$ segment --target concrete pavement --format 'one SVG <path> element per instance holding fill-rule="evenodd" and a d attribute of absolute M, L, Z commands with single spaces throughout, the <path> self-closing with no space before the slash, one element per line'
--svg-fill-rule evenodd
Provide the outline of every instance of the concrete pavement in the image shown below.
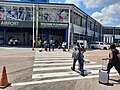
<path fill-rule="evenodd" d="M 80 76 L 79 73 L 75 72 L 70 69 L 72 62 L 71 56 L 72 50 L 69 51 L 71 52 L 64 52 L 61 50 L 56 49 L 54 52 L 48 52 L 42 51 L 44 52 L 38 52 L 38 49 L 35 49 L 35 51 L 31 51 L 31 49 L 17 49 L 14 48 L 10 49 L 0 49 L 3 50 L 0 54 L 2 58 L 1 66 L 2 66 L 5 62 L 7 66 L 9 66 L 9 72 L 8 76 L 10 77 L 11 87 L 6 88 L 6 90 L 97 90 L 101 89 L 104 90 L 109 89 L 114 90 L 118 90 L 120 89 L 119 78 L 120 78 L 118 74 L 117 76 L 114 74 L 117 74 L 115 70 L 113 69 L 110 74 L 114 76 L 110 76 L 110 82 L 113 84 L 110 86 L 102 85 L 98 83 L 98 71 L 101 67 L 101 58 L 109 56 L 108 55 L 108 50 L 87 50 L 86 54 L 85 52 L 85 57 L 87 61 L 85 65 L 85 69 L 88 70 L 89 70 L 90 73 L 85 77 Z M 10 62 L 6 59 L 4 58 L 9 58 L 10 60 Z M 77 68 L 76 66 L 76 71 L 78 71 Z M 13 72 L 11 75 L 10 72 Z M 13 70 L 11 69 L 10 68 L 13 68 Z M 12 60 L 12 63 L 9 63 L 11 62 Z M 24 59 L 24 63 L 23 61 Z"/>

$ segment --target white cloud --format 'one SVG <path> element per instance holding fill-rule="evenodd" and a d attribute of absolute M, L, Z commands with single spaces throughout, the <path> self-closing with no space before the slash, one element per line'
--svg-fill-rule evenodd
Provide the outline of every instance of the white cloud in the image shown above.
<path fill-rule="evenodd" d="M 113 24 L 119 21 L 120 21 L 120 3 L 116 3 L 116 4 L 109 5 L 108 7 L 103 8 L 100 12 L 96 12 L 91 15 L 94 19 L 95 17 L 95 19 L 103 24 Z"/>
<path fill-rule="evenodd" d="M 22 1 L 20 0 L 0 0 L 1 1 Z"/>
<path fill-rule="evenodd" d="M 104 7 L 108 6 L 112 4 L 118 3 L 120 0 L 82 0 L 83 4 L 87 7 L 85 8 L 93 8 L 100 7 Z"/>
<path fill-rule="evenodd" d="M 59 2 L 57 3 L 61 3 L 63 2 Z"/>
<path fill-rule="evenodd" d="M 65 3 L 73 4 L 79 7 L 80 6 L 80 2 L 83 0 L 65 0 Z"/>
<path fill-rule="evenodd" d="M 103 7 L 110 6 L 108 5 L 114 4 L 120 2 L 120 0 L 65 0 L 65 4 L 66 3 L 74 4 L 79 7 L 81 2 L 87 7 L 85 8 L 90 8 Z"/>
<path fill-rule="evenodd" d="M 119 24 L 117 25 L 116 26 L 116 27 L 120 27 L 120 24 Z"/>
<path fill-rule="evenodd" d="M 55 2 L 49 2 L 52 3 L 57 3 Z"/>

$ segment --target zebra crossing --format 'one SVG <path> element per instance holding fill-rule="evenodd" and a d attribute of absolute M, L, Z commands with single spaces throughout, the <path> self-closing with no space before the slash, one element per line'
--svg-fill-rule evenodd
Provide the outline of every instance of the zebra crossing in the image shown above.
<path fill-rule="evenodd" d="M 73 80 L 82 79 L 94 78 L 98 78 L 99 71 L 102 67 L 103 66 L 95 62 L 90 61 L 86 59 L 85 62 L 84 67 L 86 71 L 86 72 L 88 75 L 84 77 L 80 75 L 80 70 L 79 72 L 78 68 L 77 64 L 79 63 L 76 63 L 76 70 L 74 71 L 71 70 L 72 62 L 73 61 L 71 57 L 71 53 L 67 52 L 57 51 L 53 52 L 36 52 L 35 55 L 34 63 L 33 68 L 32 80 L 35 81 L 40 81 L 42 83 L 56 82 L 61 81 Z M 116 70 L 114 68 L 112 69 L 111 70 L 110 76 L 114 76 L 118 75 Z"/>

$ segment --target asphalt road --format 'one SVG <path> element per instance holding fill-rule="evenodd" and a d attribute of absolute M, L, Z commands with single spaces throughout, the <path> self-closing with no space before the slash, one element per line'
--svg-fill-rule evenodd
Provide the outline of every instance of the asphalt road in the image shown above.
<path fill-rule="evenodd" d="M 33 52 L 31 48 L 18 48 L 12 47 L 14 48 L 10 48 L 6 47 L 8 48 L 0 48 L 0 71 L 1 71 L 3 66 L 6 66 L 7 74 L 8 78 L 8 82 L 12 84 L 24 82 L 38 81 L 40 80 L 33 80 L 32 77 L 34 65 L 35 53 L 38 52 L 38 49 L 34 49 L 36 50 L 34 51 Z M 120 90 L 120 77 L 118 76 L 113 76 L 115 77 L 110 77 L 111 81 L 110 79 L 111 84 L 109 85 L 103 85 L 98 83 L 98 78 L 80 79 L 75 80 L 71 80 L 55 82 L 46 83 L 36 84 L 21 85 L 15 86 L 13 85 L 9 86 L 3 90 L 110 90 Z M 101 58 L 108 56 L 108 50 L 87 50 L 85 54 L 85 58 L 91 60 L 89 61 L 98 62 L 96 63 L 101 64 Z M 58 56 L 60 53 L 64 55 L 68 55 L 67 57 L 71 58 L 72 49 L 70 52 L 64 52 L 56 50 L 55 52 Z M 41 53 L 45 53 L 47 52 L 43 52 Z"/>

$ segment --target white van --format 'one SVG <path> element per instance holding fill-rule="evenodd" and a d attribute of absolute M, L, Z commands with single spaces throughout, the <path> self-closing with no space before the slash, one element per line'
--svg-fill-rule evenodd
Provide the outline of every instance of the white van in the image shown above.
<path fill-rule="evenodd" d="M 106 49 L 104 50 L 110 49 L 110 45 L 106 43 L 100 42 L 92 42 L 94 43 L 90 43 L 89 46 L 89 47 L 93 49 L 95 48 L 102 49 Z"/>

